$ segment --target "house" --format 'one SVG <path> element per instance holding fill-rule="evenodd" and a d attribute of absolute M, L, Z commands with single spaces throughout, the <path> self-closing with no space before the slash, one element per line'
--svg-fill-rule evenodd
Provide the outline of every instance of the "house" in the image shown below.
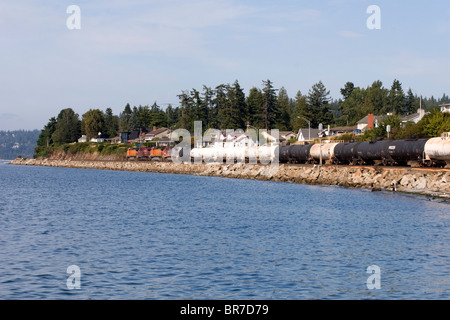
<path fill-rule="evenodd" d="M 305 129 L 299 129 L 299 131 L 297 135 L 297 140 L 302 142 L 307 141 L 312 141 L 320 136 L 318 134 L 324 130 L 315 129 L 311 128 L 312 129 L 307 128 Z"/>
<path fill-rule="evenodd" d="M 443 104 L 439 107 L 441 107 L 441 112 L 445 113 L 444 112 L 450 113 L 450 103 L 445 103 L 447 104 Z"/>
<path fill-rule="evenodd" d="M 141 131 L 135 130 L 131 132 L 121 132 L 120 135 L 120 139 L 121 143 L 126 143 L 139 140 L 140 132 Z"/>
<path fill-rule="evenodd" d="M 111 138 L 105 139 L 105 141 L 111 143 L 111 144 L 115 144 L 120 143 L 121 139 L 119 136 L 115 136 L 117 137 L 113 137 Z"/>
<path fill-rule="evenodd" d="M 142 140 L 148 141 L 152 141 L 156 139 L 169 138 L 172 131 L 170 129 L 166 128 L 158 128 L 154 127 L 152 128 L 154 129 L 149 132 L 145 133 Z"/>
<path fill-rule="evenodd" d="M 105 142 L 108 137 L 109 139 L 109 135 L 105 134 L 103 134 L 99 132 L 97 137 L 93 138 L 90 139 L 90 142 L 101 143 Z"/>
<path fill-rule="evenodd" d="M 87 138 L 86 135 L 82 135 L 82 137 L 78 139 L 78 143 L 83 143 L 87 142 Z"/>
<path fill-rule="evenodd" d="M 162 137 L 164 138 L 159 138 L 159 139 L 155 141 L 157 147 L 162 146 L 167 146 L 169 147 L 174 145 L 176 143 L 172 141 L 171 138 L 167 137 Z"/>
<path fill-rule="evenodd" d="M 259 133 L 259 142 L 261 145 L 268 144 L 272 144 L 280 142 L 281 135 L 278 131 L 278 136 L 273 135 L 271 130 L 267 131 L 265 130 L 261 130 Z"/>
<path fill-rule="evenodd" d="M 280 131 L 279 133 L 279 137 L 280 143 L 285 144 L 290 141 L 290 140 L 294 138 L 295 140 L 297 137 L 297 136 L 294 132 L 290 131 Z"/>
<path fill-rule="evenodd" d="M 225 140 L 225 138 L 224 133 L 217 129 L 208 129 L 204 134 L 202 138 L 202 143 L 200 144 L 204 147 L 221 143 Z M 198 148 L 201 145 L 197 145 Z"/>
<path fill-rule="evenodd" d="M 348 133 L 357 133 L 359 132 L 357 127 L 356 125 L 354 126 L 348 126 L 334 127 L 330 129 L 329 135 L 338 135 Z"/>
<path fill-rule="evenodd" d="M 202 141 L 202 147 L 212 146 L 221 147 L 226 146 L 245 147 L 252 146 L 256 146 L 256 143 L 253 138 L 250 134 L 239 131 L 235 131 L 225 132 L 225 133 L 219 130 L 208 130 L 204 135 Z"/>
<path fill-rule="evenodd" d="M 425 115 L 425 111 L 422 109 L 420 109 L 418 113 L 417 113 L 402 117 L 402 123 L 413 122 L 417 124 Z"/>
<path fill-rule="evenodd" d="M 378 125 L 381 121 L 383 117 L 381 116 L 375 116 L 372 114 L 370 114 L 359 121 L 358 120 L 357 126 L 357 130 L 359 130 L 362 132 L 364 131 L 373 129 L 374 127 L 378 127 Z"/>
<path fill-rule="evenodd" d="M 251 136 L 241 132 L 235 132 L 231 133 L 227 133 L 225 138 L 226 138 L 224 142 L 227 142 L 232 144 L 237 147 L 243 147 L 254 146 L 257 144 L 253 140 Z"/>

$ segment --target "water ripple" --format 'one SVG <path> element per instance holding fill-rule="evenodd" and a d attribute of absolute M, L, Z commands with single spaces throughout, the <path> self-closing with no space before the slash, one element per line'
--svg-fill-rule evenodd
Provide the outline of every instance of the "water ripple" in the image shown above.
<path fill-rule="evenodd" d="M 0 164 L 0 289 L 0 299 L 299 299 L 448 299 L 450 295 L 450 249 L 450 205 L 446 202 L 430 201 L 424 198 L 337 188 L 193 176 L 51 168 L 15 167 Z M 367 267 L 375 264 L 381 268 L 381 290 L 374 291 L 367 288 Z M 68 290 L 66 283 L 68 278 L 67 267 L 75 264 L 81 269 L 80 290 Z"/>

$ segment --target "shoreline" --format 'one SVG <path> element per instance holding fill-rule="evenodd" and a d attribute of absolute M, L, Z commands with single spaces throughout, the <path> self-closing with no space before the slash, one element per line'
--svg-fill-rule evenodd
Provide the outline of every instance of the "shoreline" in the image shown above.
<path fill-rule="evenodd" d="M 394 185 L 397 192 L 450 200 L 450 170 L 426 170 L 418 168 L 407 168 L 381 167 L 377 168 L 360 166 L 356 167 L 348 167 L 326 166 L 322 167 L 296 166 L 281 163 L 277 169 L 269 166 L 236 164 L 175 164 L 171 162 L 159 162 L 99 160 L 82 160 L 24 159 L 18 158 L 8 163 L 13 165 L 40 166 L 119 171 L 150 172 L 172 174 L 183 174 L 269 181 L 314 185 L 335 186 L 350 188 L 368 189 L 374 191 L 391 191 Z"/>

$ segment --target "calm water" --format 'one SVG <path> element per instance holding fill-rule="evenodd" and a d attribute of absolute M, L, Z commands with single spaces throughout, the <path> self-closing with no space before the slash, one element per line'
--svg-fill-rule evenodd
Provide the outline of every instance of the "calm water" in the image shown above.
<path fill-rule="evenodd" d="M 450 299 L 450 204 L 419 197 L 326 187 L 179 175 L 13 166 L 0 163 L 0 299 L 273 299 L 286 300 L 309 299 Z M 69 290 L 67 286 L 67 267 L 76 265 L 81 269 L 80 290 Z M 368 290 L 366 269 L 372 265 L 379 265 L 381 289 Z"/>

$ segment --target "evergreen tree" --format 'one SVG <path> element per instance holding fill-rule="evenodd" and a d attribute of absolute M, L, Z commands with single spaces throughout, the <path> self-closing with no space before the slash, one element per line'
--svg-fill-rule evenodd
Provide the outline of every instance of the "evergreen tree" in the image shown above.
<path fill-rule="evenodd" d="M 352 93 L 354 89 L 355 88 L 353 83 L 351 82 L 347 82 L 344 87 L 340 91 L 342 95 L 344 100 L 348 99 Z"/>
<path fill-rule="evenodd" d="M 204 85 L 203 88 L 202 101 L 204 106 L 207 110 L 207 121 L 208 122 L 203 125 L 203 129 L 206 130 L 209 128 L 216 128 L 218 127 L 218 123 L 217 119 L 218 115 L 218 111 L 213 101 L 214 99 L 215 92 L 211 88 Z"/>
<path fill-rule="evenodd" d="M 222 127 L 226 129 L 245 129 L 246 107 L 245 94 L 237 81 L 231 86 L 229 85 L 226 86 L 226 97 L 227 101 L 225 104 L 225 108 L 221 108 L 221 118 L 225 120 L 223 120 Z"/>
<path fill-rule="evenodd" d="M 231 122 L 231 113 L 232 108 L 230 105 L 230 101 L 228 98 L 228 93 L 230 89 L 228 85 L 221 84 L 215 88 L 215 96 L 213 102 L 214 107 L 217 111 L 217 118 L 218 128 L 222 130 L 231 129 L 229 126 Z"/>
<path fill-rule="evenodd" d="M 403 91 L 401 83 L 396 79 L 395 79 L 390 90 L 388 98 L 387 110 L 385 110 L 385 113 L 394 113 L 400 115 L 405 114 L 405 109 L 404 111 L 405 105 L 405 98 L 404 91 Z"/>
<path fill-rule="evenodd" d="M 175 129 L 176 124 L 178 121 L 178 115 L 177 110 L 173 108 L 171 104 L 169 104 L 166 109 L 165 113 L 167 121 L 167 127 L 173 129 Z"/>
<path fill-rule="evenodd" d="M 294 110 L 291 121 L 292 123 L 293 130 L 296 131 L 303 128 L 309 128 L 309 122 L 311 118 L 311 114 L 309 113 L 308 106 L 307 98 L 306 96 L 302 95 L 301 91 L 298 91 L 295 98 L 295 105 Z"/>
<path fill-rule="evenodd" d="M 118 135 L 119 125 L 119 120 L 117 116 L 113 115 L 113 112 L 111 108 L 107 108 L 103 116 L 104 118 L 104 133 L 108 135 L 110 137 L 115 137 Z"/>
<path fill-rule="evenodd" d="M 440 100 L 439 101 L 440 104 L 449 102 L 450 101 L 449 96 L 444 93 Z"/>
<path fill-rule="evenodd" d="M 145 106 L 139 106 L 137 109 L 137 130 L 144 130 L 152 126 L 151 121 L 152 123 L 152 113 L 149 107 L 147 105 Z"/>
<path fill-rule="evenodd" d="M 152 106 L 149 112 L 150 116 L 149 127 L 151 127 L 156 126 L 157 128 L 166 127 L 167 125 L 167 119 L 166 115 L 157 104 L 156 101 Z"/>
<path fill-rule="evenodd" d="M 177 97 L 179 98 L 181 107 L 180 106 L 179 113 L 177 127 L 178 128 L 186 129 L 187 130 L 191 132 L 193 131 L 194 114 L 190 98 L 189 93 L 185 91 L 184 91 Z"/>
<path fill-rule="evenodd" d="M 133 131 L 139 130 L 140 129 L 139 116 L 139 111 L 137 107 L 135 106 L 134 106 L 130 117 L 128 121 L 128 127 L 130 132 Z"/>
<path fill-rule="evenodd" d="M 387 104 L 389 91 L 387 89 L 383 88 L 383 85 L 381 81 L 375 81 L 366 91 L 366 95 L 367 95 L 373 108 L 369 113 L 373 113 L 377 115 L 382 115 L 384 106 Z"/>
<path fill-rule="evenodd" d="M 53 141 L 52 136 L 56 129 L 56 127 L 57 121 L 55 117 L 52 117 L 44 128 L 41 132 L 37 141 L 37 145 L 43 147 L 48 147 L 52 145 Z"/>
<path fill-rule="evenodd" d="M 268 130 L 273 128 L 276 122 L 279 115 L 279 111 L 277 107 L 277 98 L 276 89 L 274 89 L 273 84 L 270 80 L 266 80 L 268 81 L 263 81 L 263 87 L 262 91 L 263 95 L 262 106 L 262 119 L 264 124 L 264 128 Z"/>
<path fill-rule="evenodd" d="M 76 142 L 81 136 L 81 123 L 78 115 L 71 108 L 67 108 L 62 110 L 58 115 L 54 133 L 53 133 L 52 137 L 53 143 L 60 144 Z"/>
<path fill-rule="evenodd" d="M 203 103 L 200 92 L 196 89 L 192 89 L 190 93 L 190 98 L 189 98 L 191 106 L 193 113 L 193 121 L 200 121 L 204 124 L 208 123 L 207 122 L 208 116 L 208 111 L 206 107 Z"/>
<path fill-rule="evenodd" d="M 246 100 L 246 105 L 247 109 L 246 114 L 247 114 L 246 121 L 246 125 L 248 124 L 257 128 L 263 128 L 264 126 L 262 119 L 263 119 L 262 115 L 263 103 L 263 95 L 260 89 L 254 87 L 250 89 L 249 95 Z"/>
<path fill-rule="evenodd" d="M 411 89 L 409 89 L 406 96 L 404 106 L 405 104 L 405 106 L 404 110 L 407 115 L 416 113 L 420 106 L 420 102 L 418 98 L 414 96 L 414 95 Z"/>
<path fill-rule="evenodd" d="M 291 129 L 291 121 L 292 111 L 291 102 L 287 93 L 287 90 L 283 87 L 279 90 L 277 102 L 278 108 L 280 115 L 276 123 L 275 128 L 276 128 L 282 131 L 287 131 Z"/>
<path fill-rule="evenodd" d="M 330 100 L 329 96 L 330 92 L 326 90 L 326 88 L 321 81 L 318 83 L 313 85 L 309 92 L 308 97 L 308 104 L 309 114 L 311 114 L 311 127 L 318 127 L 319 123 L 325 124 L 329 124 L 332 122 L 333 118 L 332 114 L 329 109 L 329 104 Z"/>
<path fill-rule="evenodd" d="M 99 133 L 103 133 L 104 127 L 104 122 L 103 113 L 98 109 L 90 109 L 89 111 L 82 115 L 82 123 L 87 137 L 87 141 L 89 141 L 93 138 L 97 138 Z"/>
<path fill-rule="evenodd" d="M 132 112 L 129 102 L 125 107 L 123 112 L 120 114 L 119 121 L 119 131 L 122 132 L 130 132 L 129 122 L 132 114 Z"/>

